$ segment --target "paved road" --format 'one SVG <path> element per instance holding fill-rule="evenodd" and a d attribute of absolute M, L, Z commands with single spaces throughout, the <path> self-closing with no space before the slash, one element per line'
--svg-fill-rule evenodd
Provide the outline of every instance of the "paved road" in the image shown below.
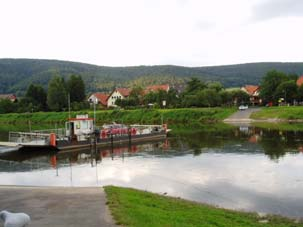
<path fill-rule="evenodd" d="M 245 110 L 239 110 L 228 118 L 223 121 L 225 122 L 251 122 L 250 115 L 254 112 L 256 112 L 260 110 L 261 108 L 256 107 L 254 108 L 249 108 Z"/>
<path fill-rule="evenodd" d="M 82 227 L 86 226 L 93 227 L 104 227 L 115 226 L 108 209 L 106 205 L 106 199 L 105 194 L 102 188 L 58 188 L 20 187 L 0 187 L 0 211 L 4 209 L 13 212 L 23 212 L 29 214 L 32 220 L 30 226 L 31 227 L 64 227 Z M 0 223 L 1 227 L 4 225 Z"/>

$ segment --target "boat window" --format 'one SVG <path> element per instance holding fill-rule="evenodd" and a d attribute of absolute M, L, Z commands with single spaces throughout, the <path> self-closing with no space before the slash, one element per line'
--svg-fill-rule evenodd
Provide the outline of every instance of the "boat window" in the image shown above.
<path fill-rule="evenodd" d="M 81 121 L 81 129 L 88 129 L 88 121 Z"/>

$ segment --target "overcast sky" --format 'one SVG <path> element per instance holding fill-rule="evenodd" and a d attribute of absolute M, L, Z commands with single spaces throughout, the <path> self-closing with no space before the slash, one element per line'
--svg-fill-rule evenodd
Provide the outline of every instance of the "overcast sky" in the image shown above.
<path fill-rule="evenodd" d="M 54 59 L 76 61 L 100 65 L 116 66 L 172 64 L 177 65 L 192 66 L 219 65 L 252 62 L 275 61 L 291 62 L 302 61 L 303 47 L 303 0 L 135 0 L 12 0 L 0 0 L 0 58 L 33 58 Z"/>

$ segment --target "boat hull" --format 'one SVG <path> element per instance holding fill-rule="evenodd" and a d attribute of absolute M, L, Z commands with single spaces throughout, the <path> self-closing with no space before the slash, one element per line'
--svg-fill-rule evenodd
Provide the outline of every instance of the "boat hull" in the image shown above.
<path fill-rule="evenodd" d="M 121 145 L 130 144 L 134 144 L 147 142 L 154 141 L 162 140 L 166 139 L 167 135 L 165 132 L 161 133 L 152 133 L 144 135 L 145 134 L 139 135 L 132 135 L 130 138 L 128 135 L 105 138 L 97 138 L 96 143 L 92 140 L 82 141 L 79 142 L 75 141 L 57 141 L 57 146 L 58 150 L 62 151 L 67 150 L 82 149 L 89 148 L 93 146 L 100 147 L 107 147 Z"/>

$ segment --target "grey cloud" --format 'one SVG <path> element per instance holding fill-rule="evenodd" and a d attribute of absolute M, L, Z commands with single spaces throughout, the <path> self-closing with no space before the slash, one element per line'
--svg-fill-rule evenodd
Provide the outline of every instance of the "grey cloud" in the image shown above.
<path fill-rule="evenodd" d="M 253 20 L 267 20 L 277 18 L 286 17 L 299 16 L 303 16 L 303 1 L 301 0 L 268 0 L 254 6 L 253 10 L 253 14 L 252 16 Z"/>

